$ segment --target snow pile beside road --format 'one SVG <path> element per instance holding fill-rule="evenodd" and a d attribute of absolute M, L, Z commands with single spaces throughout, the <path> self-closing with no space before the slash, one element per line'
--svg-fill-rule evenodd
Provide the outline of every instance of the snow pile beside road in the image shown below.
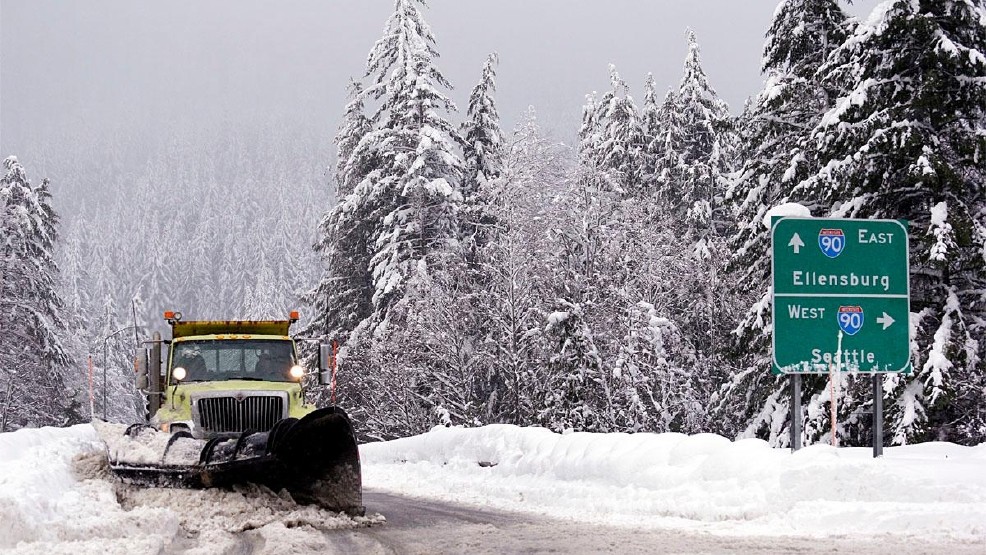
<path fill-rule="evenodd" d="M 24 430 L 0 435 L 0 550 L 14 548 L 20 543 L 23 552 L 32 544 L 36 552 L 50 552 L 53 545 L 62 544 L 76 550 L 83 548 L 89 552 L 115 553 L 136 552 L 153 552 L 162 548 L 166 539 L 174 536 L 178 526 L 176 516 L 161 509 L 145 509 L 126 511 L 119 506 L 111 483 L 104 480 L 77 480 L 72 471 L 72 461 L 77 454 L 98 451 L 101 447 L 93 428 L 87 424 L 65 429 L 49 428 Z M 133 542 L 130 548 L 123 546 L 113 549 L 116 540 L 128 537 Z"/>
<path fill-rule="evenodd" d="M 493 425 L 471 429 L 439 427 L 421 436 L 361 446 L 365 485 L 402 493 L 609 524 L 673 527 L 720 533 L 774 535 L 834 535 L 899 534 L 986 541 L 986 444 L 972 448 L 940 443 L 888 448 L 881 459 L 872 459 L 870 449 L 811 446 L 796 453 L 770 448 L 764 441 L 752 439 L 733 442 L 717 435 L 552 433 L 546 429 Z"/>
<path fill-rule="evenodd" d="M 49 554 L 54 553 L 89 554 L 151 554 L 180 548 L 182 552 L 207 554 L 248 550 L 267 553 L 316 552 L 326 545 L 321 531 L 343 528 L 353 528 L 383 521 L 379 515 L 356 519 L 312 506 L 302 506 L 263 487 L 247 486 L 233 490 L 214 489 L 200 490 L 134 487 L 121 484 L 108 475 L 104 445 L 91 424 L 62 428 L 26 429 L 0 435 L 0 552 Z M 127 452 L 138 458 L 152 455 L 130 445 Z M 113 425 L 102 425 L 100 432 L 112 437 L 115 430 Z M 142 447 L 152 447 L 149 442 L 138 440 Z"/>

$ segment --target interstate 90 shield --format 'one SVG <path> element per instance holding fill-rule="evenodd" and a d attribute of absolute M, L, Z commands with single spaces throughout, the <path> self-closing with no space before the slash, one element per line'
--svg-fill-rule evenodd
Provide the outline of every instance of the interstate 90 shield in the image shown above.
<path fill-rule="evenodd" d="M 864 322 L 864 312 L 861 306 L 840 306 L 837 314 L 839 327 L 846 334 L 852 336 L 860 331 Z"/>
<path fill-rule="evenodd" d="M 818 243 L 823 254 L 829 258 L 837 258 L 843 251 L 846 244 L 845 236 L 842 229 L 820 229 L 818 237 Z"/>

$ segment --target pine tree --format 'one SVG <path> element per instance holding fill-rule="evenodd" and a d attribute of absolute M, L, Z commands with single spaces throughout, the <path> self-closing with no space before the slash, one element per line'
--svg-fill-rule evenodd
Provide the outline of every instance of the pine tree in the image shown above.
<path fill-rule="evenodd" d="M 607 171 L 610 181 L 626 194 L 641 197 L 644 192 L 644 169 L 643 150 L 645 143 L 640 115 L 627 86 L 617 71 L 615 66 L 611 64 L 610 69 L 611 90 L 604 96 L 605 106 L 599 106 L 604 111 L 601 118 L 603 142 L 599 147 L 602 155 L 602 167 Z"/>
<path fill-rule="evenodd" d="M 684 175 L 680 175 L 673 186 L 680 188 L 680 199 L 677 211 L 685 216 L 695 230 L 699 230 L 699 237 L 703 237 L 724 225 L 721 207 L 725 189 L 725 175 L 731 170 L 736 142 L 728 107 L 711 86 L 700 62 L 699 47 L 694 33 L 690 29 L 686 34 L 689 46 L 684 66 L 684 75 L 675 97 L 677 117 L 680 133 L 682 161 L 686 168 Z"/>
<path fill-rule="evenodd" d="M 641 151 L 642 163 L 642 178 L 646 188 L 653 192 L 657 186 L 657 167 L 663 152 L 663 142 L 657 138 L 664 137 L 665 133 L 661 115 L 661 107 L 658 103 L 656 89 L 653 75 L 648 72 L 644 88 L 644 100 L 641 109 L 640 122 L 642 145 Z"/>
<path fill-rule="evenodd" d="M 607 188 L 622 194 L 640 196 L 645 189 L 644 158 L 643 150 L 646 145 L 640 115 L 627 86 L 614 65 L 610 64 L 610 89 L 597 98 L 595 93 L 588 95 L 583 110 L 583 123 L 580 131 L 579 158 L 580 164 L 586 168 L 594 168 Z"/>
<path fill-rule="evenodd" d="M 810 141 L 811 133 L 838 93 L 820 79 L 818 71 L 830 53 L 842 44 L 848 35 L 849 21 L 835 0 L 784 0 L 779 4 L 765 42 L 762 67 L 766 80 L 764 88 L 748 109 L 743 119 L 741 157 L 745 161 L 726 197 L 738 206 L 738 228 L 729 240 L 731 281 L 738 285 L 735 298 L 747 307 L 735 331 L 735 358 L 738 369 L 718 400 L 717 413 L 721 422 L 733 423 L 722 430 L 731 435 L 737 433 L 764 435 L 775 444 L 783 444 L 790 437 L 784 430 L 789 412 L 785 380 L 771 377 L 771 324 L 769 229 L 762 222 L 768 210 L 787 201 L 807 201 L 791 195 L 798 177 L 809 170 L 808 162 L 814 149 Z M 826 380 L 805 377 L 803 398 L 809 400 L 828 390 Z M 828 414 L 826 410 L 818 410 L 813 415 Z"/>
<path fill-rule="evenodd" d="M 440 338 L 445 360 L 438 365 L 449 369 L 445 376 L 435 376 L 451 394 L 442 393 L 443 422 L 483 423 L 498 420 L 502 380 L 483 369 L 484 357 L 482 343 L 494 333 L 489 318 L 482 314 L 490 288 L 495 283 L 497 270 L 494 264 L 495 246 L 505 225 L 497 198 L 504 185 L 504 156 L 506 146 L 494 97 L 497 55 L 492 52 L 484 65 L 481 78 L 471 93 L 466 121 L 462 127 L 465 173 L 461 187 L 464 197 L 460 217 L 465 264 L 456 265 L 431 282 L 433 322 L 442 322 L 447 329 L 443 331 L 435 330 L 430 335 Z"/>
<path fill-rule="evenodd" d="M 466 122 L 463 126 L 465 177 L 463 181 L 463 192 L 466 198 L 476 193 L 480 184 L 498 177 L 501 171 L 504 138 L 494 98 L 496 72 L 495 67 L 499 61 L 497 53 L 490 53 L 484 65 L 480 82 L 474 88 L 470 96 Z"/>
<path fill-rule="evenodd" d="M 461 272 L 463 252 L 460 236 L 463 164 L 457 149 L 462 142 L 447 115 L 456 109 L 445 91 L 452 87 L 434 64 L 438 54 L 434 37 L 421 12 L 421 0 L 396 0 L 394 12 L 385 25 L 383 35 L 369 52 L 366 75 L 369 83 L 347 108 L 349 114 L 336 141 L 348 162 L 337 171 L 339 192 L 346 194 L 322 222 L 318 249 L 325 254 L 331 268 L 311 296 L 317 313 L 309 329 L 321 334 L 328 333 L 346 342 L 339 361 L 361 377 L 346 389 L 364 408 L 389 406 L 380 402 L 381 389 L 409 383 L 425 388 L 428 375 L 409 374 L 401 363 L 428 355 L 421 336 L 407 345 L 400 334 L 423 332 L 431 324 L 424 319 L 432 283 L 452 283 L 447 277 Z M 401 404 L 390 407 L 390 417 L 377 418 L 370 433 L 387 435 L 397 430 L 420 430 L 430 416 L 428 403 L 435 402 L 420 390 L 402 397 Z M 366 126 L 359 118 L 360 102 L 374 106 Z M 403 357 L 391 351 L 396 343 L 408 349 L 421 347 L 426 353 L 403 351 Z M 394 421 L 400 411 L 406 416 Z"/>
<path fill-rule="evenodd" d="M 354 153 L 367 154 L 372 155 L 372 151 L 365 148 L 360 148 L 360 143 L 372 129 L 372 123 L 365 113 L 365 98 L 362 84 L 355 79 L 350 82 L 349 91 L 350 101 L 347 106 L 335 140 L 337 146 L 335 183 L 336 183 L 335 197 L 337 201 L 350 194 L 358 183 L 374 168 L 378 165 L 378 161 L 372 159 L 352 159 Z"/>
<path fill-rule="evenodd" d="M 487 209 L 488 193 L 493 181 L 502 174 L 504 138 L 493 94 L 495 90 L 495 66 L 498 62 L 497 53 L 491 53 L 484 64 L 480 82 L 475 86 L 470 96 L 467 120 L 462 126 L 461 135 L 464 141 L 464 176 L 461 189 L 464 199 L 463 229 L 462 233 L 465 246 L 469 251 L 471 261 L 475 263 L 478 250 L 482 250 L 497 227 L 494 214 Z"/>
<path fill-rule="evenodd" d="M 600 108 L 601 104 L 597 99 L 597 95 L 595 91 L 585 96 L 586 101 L 583 107 L 581 124 L 578 134 L 578 158 L 581 164 L 594 167 L 601 166 L 601 156 L 598 151 L 603 139 L 601 133 L 602 129 Z"/>
<path fill-rule="evenodd" d="M 828 54 L 843 43 L 848 33 L 848 21 L 836 0 L 785 0 L 778 6 L 764 46 L 762 71 L 766 78 L 764 90 L 758 95 L 748 113 L 742 135 L 744 165 L 729 190 L 729 198 L 739 206 L 739 226 L 735 235 L 730 241 L 738 265 L 747 269 L 738 275 L 741 282 L 754 284 L 754 290 L 761 291 L 765 282 L 766 256 L 768 230 L 762 223 L 767 210 L 787 200 L 795 184 L 791 161 L 804 163 L 808 137 L 829 107 L 837 91 L 828 90 L 817 75 Z"/>
<path fill-rule="evenodd" d="M 733 226 L 731 211 L 724 201 L 727 178 L 732 169 L 736 140 L 727 106 L 711 86 L 701 64 L 699 48 L 695 35 L 687 31 L 688 46 L 683 77 L 677 91 L 668 94 L 659 113 L 663 137 L 657 137 L 648 150 L 659 155 L 656 198 L 659 208 L 657 221 L 673 229 L 671 238 L 685 254 L 684 262 L 672 278 L 676 286 L 669 289 L 672 300 L 667 313 L 680 333 L 691 361 L 677 361 L 680 365 L 693 364 L 704 371 L 692 373 L 683 386 L 700 410 L 694 412 L 706 414 L 714 392 L 724 380 L 728 370 L 724 356 L 733 309 L 722 278 L 725 256 L 724 236 Z M 693 421 L 688 426 L 701 426 Z"/>
<path fill-rule="evenodd" d="M 603 302 L 607 289 L 600 281 L 610 260 L 604 250 L 610 223 L 619 193 L 610 189 L 608 176 L 603 170 L 583 165 L 561 201 L 569 218 L 553 230 L 554 247 L 551 284 L 554 300 L 549 304 L 545 330 L 549 368 L 549 396 L 543 411 L 542 424 L 558 431 L 571 428 L 575 430 L 605 432 L 613 430 L 615 426 L 610 409 L 613 405 L 612 383 L 604 357 L 607 330 L 599 328 L 600 313 L 607 310 Z"/>
<path fill-rule="evenodd" d="M 986 177 L 986 139 L 982 132 L 986 107 L 986 10 L 981 2 L 961 0 L 899 0 L 881 5 L 869 22 L 835 52 L 823 71 L 830 84 L 851 83 L 850 88 L 823 117 L 812 138 L 818 150 L 818 171 L 799 182 L 795 192 L 814 202 L 828 216 L 905 219 L 910 222 L 912 327 L 916 332 L 912 346 L 913 376 L 886 376 L 887 414 L 894 444 L 932 439 L 976 443 L 985 439 L 983 338 L 986 226 L 983 182 Z"/>
<path fill-rule="evenodd" d="M 282 287 L 278 287 L 278 281 L 265 256 L 262 251 L 256 279 L 253 286 L 246 297 L 242 313 L 245 318 L 258 320 L 278 318 L 289 312 L 285 296 L 288 292 Z"/>
<path fill-rule="evenodd" d="M 382 104 L 373 117 L 374 129 L 366 138 L 367 145 L 385 162 L 379 171 L 370 173 L 356 192 L 363 204 L 372 204 L 379 219 L 373 237 L 371 264 L 374 284 L 374 325 L 384 324 L 391 306 L 400 300 L 406 281 L 421 261 L 441 266 L 444 255 L 454 246 L 457 224 L 455 218 L 456 206 L 463 198 L 458 188 L 462 172 L 462 162 L 456 151 L 457 132 L 445 115 L 456 108 L 442 89 L 452 88 L 433 62 L 438 57 L 434 37 L 419 8 L 420 0 L 396 0 L 394 13 L 385 26 L 384 35 L 370 51 L 367 74 L 373 81 L 366 93 Z"/>
<path fill-rule="evenodd" d="M 81 420 L 80 407 L 76 393 L 65 391 L 63 374 L 72 362 L 61 340 L 67 327 L 62 317 L 63 303 L 58 291 L 58 270 L 54 257 L 58 218 L 51 206 L 51 197 L 46 179 L 37 189 L 30 186 L 23 168 L 12 155 L 3 161 L 4 176 L 0 183 L 0 235 L 3 239 L 0 249 L 0 335 L 5 339 L 0 345 L 0 391 L 7 392 L 6 406 L 0 407 L 4 428 L 16 428 L 28 425 L 58 425 Z"/>
<path fill-rule="evenodd" d="M 678 183 L 687 172 L 687 166 L 683 158 L 684 135 L 678 102 L 674 91 L 668 90 L 656 114 L 655 135 L 648 145 L 648 159 L 652 160 L 653 168 L 649 181 L 653 184 L 654 189 L 653 193 L 660 213 L 680 215 L 679 207 L 682 201 L 682 194 Z"/>
<path fill-rule="evenodd" d="M 306 334 L 319 335 L 344 343 L 356 328 L 370 313 L 372 306 L 372 278 L 370 272 L 371 236 L 369 208 L 354 192 L 367 176 L 382 164 L 375 151 L 364 142 L 372 130 L 372 122 L 365 114 L 365 94 L 362 83 L 353 79 L 349 86 L 350 98 L 334 141 L 337 147 L 334 197 L 337 204 L 324 215 L 319 225 L 320 238 L 313 248 L 325 260 L 325 271 L 316 287 L 302 298 L 312 306 L 313 316 L 304 330 Z"/>

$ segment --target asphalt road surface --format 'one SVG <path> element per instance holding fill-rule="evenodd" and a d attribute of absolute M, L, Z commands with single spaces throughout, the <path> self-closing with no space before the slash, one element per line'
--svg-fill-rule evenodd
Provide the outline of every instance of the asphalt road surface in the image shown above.
<path fill-rule="evenodd" d="M 324 552 L 371 554 L 516 554 L 543 553 L 578 554 L 609 553 L 709 554 L 732 553 L 808 554 L 819 553 L 885 553 L 897 555 L 913 554 L 986 555 L 986 545 L 956 542 L 934 543 L 891 537 L 856 539 L 844 537 L 824 538 L 802 538 L 728 537 L 675 531 L 590 525 L 515 513 L 509 513 L 404 497 L 375 491 L 364 491 L 364 501 L 368 514 L 379 513 L 386 517 L 385 523 L 355 530 L 322 532 L 330 548 Z"/>

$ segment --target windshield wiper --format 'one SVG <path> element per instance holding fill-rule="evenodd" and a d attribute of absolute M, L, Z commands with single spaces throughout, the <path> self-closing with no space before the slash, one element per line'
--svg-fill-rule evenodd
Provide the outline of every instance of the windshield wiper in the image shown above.
<path fill-rule="evenodd" d="M 258 381 L 265 381 L 263 378 L 241 376 L 237 377 L 229 378 L 231 380 Z"/>

